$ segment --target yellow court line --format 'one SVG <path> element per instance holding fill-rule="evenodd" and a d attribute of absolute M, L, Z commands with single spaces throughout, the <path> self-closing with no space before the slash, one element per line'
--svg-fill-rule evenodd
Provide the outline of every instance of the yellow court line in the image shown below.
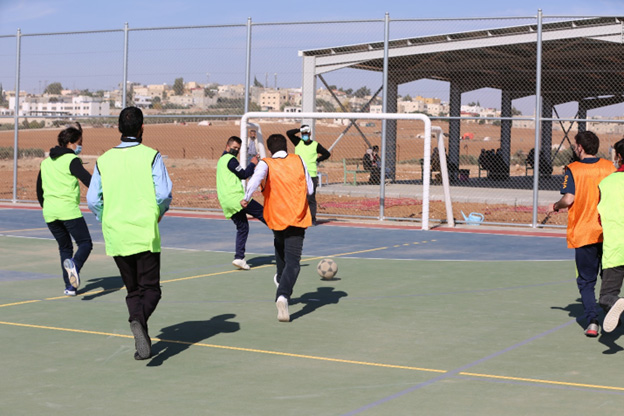
<path fill-rule="evenodd" d="M 25 229 L 7 230 L 0 230 L 0 234 L 11 233 L 19 232 L 32 231 L 48 230 L 48 228 L 34 228 L 30 229 Z"/>
<path fill-rule="evenodd" d="M 468 376 L 484 378 L 501 379 L 501 380 L 520 381 L 543 384 L 556 385 L 601 389 L 621 391 L 624 391 L 624 387 L 619 387 L 598 385 L 578 383 L 553 381 L 528 378 L 501 376 L 473 373 L 465 372 L 461 372 L 457 374 Z"/>
<path fill-rule="evenodd" d="M 409 366 L 369 362 L 301 354 L 288 353 L 277 351 L 219 345 L 203 343 L 164 339 L 160 338 L 152 338 L 163 342 L 227 350 L 247 352 L 322 361 L 373 367 L 388 368 L 415 371 L 439 373 L 444 374 L 449 372 L 445 370 L 433 369 Z M 465 372 L 459 372 L 458 375 L 468 376 L 472 377 L 527 382 L 540 384 L 553 385 L 588 388 L 601 390 L 624 391 L 623 387 L 567 382 L 517 377 L 503 376 L 488 374 Z M 51 330 L 67 332 L 89 334 L 132 339 L 134 337 L 129 335 L 110 333 L 98 331 L 93 331 L 28 324 L 0 321 L 1 325 L 15 326 L 20 327 Z"/>

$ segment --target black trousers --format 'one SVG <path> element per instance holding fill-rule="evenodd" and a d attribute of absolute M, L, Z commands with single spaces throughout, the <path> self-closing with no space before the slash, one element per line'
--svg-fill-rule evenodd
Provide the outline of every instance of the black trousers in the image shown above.
<path fill-rule="evenodd" d="M 318 185 L 318 176 L 316 177 L 311 177 L 313 184 L 313 193 L 307 195 L 307 199 L 313 222 L 316 222 L 317 203 L 316 198 L 316 192 Z"/>
<path fill-rule="evenodd" d="M 119 269 L 123 281 L 127 290 L 126 302 L 129 313 L 129 321 L 137 320 L 147 329 L 147 321 L 156 308 L 161 298 L 160 277 L 160 253 L 154 253 L 148 251 L 128 256 L 115 256 L 114 259 Z"/>
<path fill-rule="evenodd" d="M 284 230 L 278 231 L 273 230 L 274 236 L 274 242 L 277 272 L 277 280 L 279 284 L 276 294 L 276 301 L 279 296 L 284 296 L 289 300 L 291 296 L 300 271 L 300 262 L 305 234 L 305 228 L 294 227 L 290 226 Z"/>
<path fill-rule="evenodd" d="M 73 257 L 76 268 L 79 274 L 93 247 L 91 237 L 85 220 L 83 216 L 70 220 L 56 220 L 46 224 L 57 241 L 60 255 L 62 274 L 66 289 L 74 290 L 69 281 L 67 273 L 63 266 L 64 261 Z M 77 250 L 74 255 L 73 249 L 72 236 L 77 244 Z"/>
<path fill-rule="evenodd" d="M 247 214 L 248 214 L 266 224 L 263 215 L 263 206 L 252 198 L 247 207 L 232 215 L 231 219 L 234 223 L 237 229 L 235 247 L 235 252 L 234 259 L 244 259 L 245 257 L 246 242 L 249 234 L 249 224 Z"/>
<path fill-rule="evenodd" d="M 615 302 L 619 299 L 619 295 L 621 290 L 624 277 L 624 266 L 616 266 L 618 267 L 604 269 L 603 272 L 599 298 L 599 303 L 605 312 L 608 312 Z"/>

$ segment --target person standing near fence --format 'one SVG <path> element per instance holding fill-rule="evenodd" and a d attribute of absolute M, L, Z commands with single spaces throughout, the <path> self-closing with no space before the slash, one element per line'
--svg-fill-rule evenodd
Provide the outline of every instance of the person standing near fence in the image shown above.
<path fill-rule="evenodd" d="M 619 324 L 620 316 L 624 310 L 624 299 L 619 296 L 621 291 L 624 275 L 624 216 L 621 211 L 624 204 L 624 138 L 613 145 L 615 163 L 618 167 L 616 172 L 608 176 L 600 182 L 600 200 L 598 207 L 604 236 L 602 262 L 603 272 L 599 298 L 599 304 L 606 313 L 603 326 L 604 332 L 612 332 Z"/>
<path fill-rule="evenodd" d="M 247 162 L 248 167 L 254 157 L 257 158 L 259 153 L 257 147 L 258 149 L 257 142 L 258 144 L 257 135 L 257 131 L 254 129 L 249 130 L 247 146 Z M 256 162 L 253 164 L 257 164 L 257 160 Z"/>
<path fill-rule="evenodd" d="M 80 123 L 76 122 L 67 127 L 58 134 L 58 145 L 50 149 L 49 157 L 42 161 L 36 184 L 38 201 L 42 208 L 44 220 L 58 244 L 62 268 L 63 281 L 65 285 L 64 294 L 68 296 L 75 296 L 80 285 L 80 278 L 79 274 L 93 247 L 91 237 L 85 220 L 79 208 L 80 194 L 79 179 L 86 187 L 90 185 L 91 175 L 84 167 L 81 159 L 77 155 L 82 151 L 83 133 Z M 77 249 L 74 255 L 73 249 L 72 236 L 76 243 Z"/>
<path fill-rule="evenodd" d="M 281 322 L 290 322 L 288 304 L 300 271 L 300 263 L 306 229 L 310 226 L 312 222 L 307 200 L 307 196 L 313 192 L 313 184 L 305 164 L 300 156 L 287 153 L 287 140 L 282 134 L 272 134 L 267 141 L 267 147 L 273 156 L 262 159 L 248 183 L 244 199 L 240 201 L 241 207 L 246 207 L 251 199 L 253 192 L 262 184 L 262 192 L 265 198 L 264 217 L 269 228 L 273 231 L 277 273 L 274 278 L 277 288 L 275 299 L 278 312 L 277 318 Z"/>
<path fill-rule="evenodd" d="M 119 114 L 119 130 L 122 135 L 120 144 L 106 152 L 98 159 L 87 195 L 87 201 L 90 209 L 102 223 L 102 230 L 105 242 L 106 254 L 113 257 L 127 290 L 126 302 L 129 313 L 130 328 L 135 340 L 135 359 L 142 360 L 151 357 L 151 341 L 148 334 L 148 320 L 156 308 L 161 297 L 160 278 L 161 243 L 158 224 L 169 207 L 172 197 L 172 184 L 161 156 L 159 152 L 142 144 L 143 128 L 143 113 L 138 107 L 127 107 Z"/>
<path fill-rule="evenodd" d="M 561 209 L 569 208 L 568 214 L 567 237 L 568 248 L 575 248 L 575 259 L 577 271 L 577 284 L 584 309 L 584 315 L 588 325 L 585 330 L 585 335 L 589 337 L 597 337 L 599 332 L 598 311 L 595 294 L 595 287 L 601 268 L 601 262 L 603 247 L 603 231 L 598 219 L 599 185 L 601 181 L 615 170 L 613 163 L 609 161 L 596 156 L 599 149 L 599 139 L 591 130 L 576 134 L 573 149 L 580 160 L 568 165 L 565 171 L 563 183 L 560 191 L 563 196 L 548 209 L 548 215 Z"/>
<path fill-rule="evenodd" d="M 246 207 L 241 207 L 240 201 L 245 197 L 245 191 L 241 181 L 251 177 L 258 162 L 258 157 L 254 155 L 246 169 L 242 168 L 237 159 L 242 143 L 240 137 L 232 136 L 228 140 L 224 151 L 217 164 L 216 177 L 218 198 L 225 217 L 232 220 L 237 230 L 235 248 L 235 255 L 232 263 L 236 268 L 249 271 L 250 267 L 245 260 L 245 247 L 249 232 L 248 214 L 266 224 L 263 215 L 263 206 L 255 200 L 250 200 Z"/>
<path fill-rule="evenodd" d="M 312 194 L 308 195 L 308 201 L 312 219 L 312 224 L 317 226 L 317 221 L 316 214 L 317 210 L 316 191 L 318 184 L 318 164 L 331 156 L 330 152 L 319 143 L 311 138 L 311 129 L 309 125 L 303 125 L 298 129 L 292 129 L 287 131 L 287 135 L 295 147 L 295 154 L 300 156 L 304 161 L 313 183 L 313 190 Z M 301 138 L 296 134 L 301 132 Z"/>

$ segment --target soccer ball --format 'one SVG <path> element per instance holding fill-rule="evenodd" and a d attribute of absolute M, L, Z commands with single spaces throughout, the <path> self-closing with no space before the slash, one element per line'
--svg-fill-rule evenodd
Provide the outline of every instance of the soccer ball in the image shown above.
<path fill-rule="evenodd" d="M 337 264 L 334 260 L 330 259 L 323 259 L 318 263 L 317 270 L 318 274 L 325 280 L 329 280 L 333 278 L 336 274 L 338 270 Z"/>

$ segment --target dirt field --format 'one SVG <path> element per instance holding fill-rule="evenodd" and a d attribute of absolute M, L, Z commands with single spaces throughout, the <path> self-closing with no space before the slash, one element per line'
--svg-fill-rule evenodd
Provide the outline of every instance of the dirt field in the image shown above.
<path fill-rule="evenodd" d="M 206 208 L 219 209 L 215 188 L 215 168 L 228 136 L 240 134 L 240 127 L 233 122 L 218 121 L 209 126 L 171 124 L 145 125 L 144 143 L 159 150 L 163 156 L 174 185 L 174 203 L 175 207 Z M 397 180 L 421 180 L 420 160 L 423 152 L 423 140 L 417 137 L 423 133 L 423 123 L 416 121 L 398 121 L 397 126 Z M 329 182 L 342 183 L 343 175 L 342 158 L 361 158 L 368 146 L 354 128 L 351 128 L 332 150 L 332 159 L 323 163 L 323 171 L 327 173 Z M 377 199 L 350 198 L 343 196 L 318 195 L 319 214 L 339 214 L 377 217 L 379 212 Z M 120 134 L 114 128 L 93 128 L 85 127 L 82 157 L 88 170 L 92 171 L 97 157 L 119 143 Z M 466 212 L 480 212 L 486 214 L 488 221 L 527 224 L 531 222 L 531 207 L 493 206 L 482 204 L 455 204 L 456 218 L 461 219 L 460 209 Z M 482 149 L 497 149 L 500 145 L 498 127 L 490 125 L 478 125 L 474 123 L 463 123 L 461 133 L 472 132 L 476 138 L 461 142 L 460 154 L 477 157 Z M 41 159 L 20 159 L 18 163 L 18 187 L 17 196 L 19 200 L 36 200 L 35 183 Z M 40 148 L 46 151 L 55 144 L 59 129 L 20 130 L 19 143 L 20 148 Z M 385 217 L 416 218 L 421 217 L 422 201 L 417 199 L 385 199 Z M 520 151 L 526 154 L 533 147 L 534 131 L 529 129 L 513 129 L 511 148 L 512 156 Z M 0 161 L 0 199 L 12 199 L 13 161 Z M 346 127 L 330 125 L 318 122 L 316 139 L 326 148 L 330 148 Z M 261 124 L 264 137 L 296 127 L 294 123 L 278 123 L 273 121 Z M 380 145 L 381 121 L 370 127 L 361 127 L 371 144 Z M 432 200 L 431 207 L 432 218 L 445 218 L 444 203 Z M 13 146 L 13 131 L 1 131 L 0 136 L 0 147 Z M 567 216 L 563 213 L 554 215 L 548 224 L 565 224 Z M 620 137 L 604 137 L 601 147 L 603 151 Z M 511 175 L 524 175 L 524 166 L 516 165 L 511 167 Z M 558 145 L 564 136 L 561 132 L 554 132 L 552 143 Z M 460 166 L 471 170 L 470 177 L 477 176 L 477 165 Z M 448 123 L 434 123 L 447 132 Z M 289 152 L 294 150 L 290 144 Z"/>

